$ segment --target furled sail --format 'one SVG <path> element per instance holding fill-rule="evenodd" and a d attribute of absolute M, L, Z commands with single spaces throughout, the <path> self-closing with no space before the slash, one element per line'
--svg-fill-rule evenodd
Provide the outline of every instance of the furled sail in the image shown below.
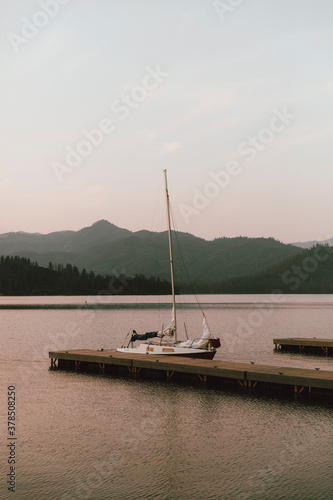
<path fill-rule="evenodd" d="M 203 314 L 203 330 L 202 339 L 209 339 L 211 337 L 211 333 L 208 326 L 205 314 Z"/>
<path fill-rule="evenodd" d="M 168 326 L 162 330 L 158 332 L 158 336 L 161 337 L 162 337 L 165 335 L 169 336 L 173 336 L 174 335 L 175 327 L 175 315 L 174 306 L 172 309 L 171 316 L 171 320 Z"/>
<path fill-rule="evenodd" d="M 209 339 L 211 338 L 211 334 L 207 323 L 205 315 L 203 313 L 203 330 L 202 337 L 192 341 L 188 340 L 177 345 L 180 347 L 192 348 L 201 349 L 205 349 L 208 347 Z"/>

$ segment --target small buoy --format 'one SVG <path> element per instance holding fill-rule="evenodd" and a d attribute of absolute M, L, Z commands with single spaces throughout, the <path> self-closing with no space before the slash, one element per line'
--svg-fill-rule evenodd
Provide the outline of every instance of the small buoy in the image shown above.
<path fill-rule="evenodd" d="M 317 369 L 317 371 L 321 369 L 319 368 L 315 368 L 316 371 Z"/>

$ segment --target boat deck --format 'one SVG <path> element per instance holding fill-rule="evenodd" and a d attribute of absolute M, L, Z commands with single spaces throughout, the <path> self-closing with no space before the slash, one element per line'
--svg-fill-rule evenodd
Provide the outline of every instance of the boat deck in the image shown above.
<path fill-rule="evenodd" d="M 287 351 L 291 351 L 295 352 L 304 353 L 308 352 L 320 354 L 333 355 L 333 339 L 319 339 L 315 337 L 313 338 L 291 338 L 273 339 L 273 344 L 274 342 L 276 350 Z"/>
<path fill-rule="evenodd" d="M 146 376 L 168 380 L 172 379 L 186 381 L 196 380 L 205 383 L 212 383 L 216 386 L 227 387 L 235 387 L 248 390 L 258 390 L 262 389 L 270 393 L 283 392 L 298 394 L 318 394 L 326 396 L 333 396 L 333 371 L 314 369 L 293 368 L 281 367 L 224 361 L 206 360 L 190 358 L 177 358 L 173 356 L 162 356 L 121 353 L 114 350 L 81 350 L 49 352 L 51 360 L 51 368 L 66 369 L 78 371 L 89 371 L 106 374 Z"/>

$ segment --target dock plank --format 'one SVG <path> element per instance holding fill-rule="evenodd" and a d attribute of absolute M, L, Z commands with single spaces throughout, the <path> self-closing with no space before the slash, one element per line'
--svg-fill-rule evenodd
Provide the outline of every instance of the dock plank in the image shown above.
<path fill-rule="evenodd" d="M 333 347 L 333 339 L 321 339 L 314 337 L 312 338 L 289 338 L 273 339 L 273 343 L 275 344 L 284 345 L 307 346 L 318 347 L 324 346 L 325 347 Z"/>

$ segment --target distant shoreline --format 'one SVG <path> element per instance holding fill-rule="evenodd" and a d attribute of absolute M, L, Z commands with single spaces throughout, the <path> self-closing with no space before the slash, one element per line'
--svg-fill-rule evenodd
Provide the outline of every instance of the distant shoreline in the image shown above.
<path fill-rule="evenodd" d="M 132 303 L 128 303 L 100 304 L 97 303 L 93 304 L 84 305 L 74 304 L 0 304 L 0 310 L 12 310 L 10 309 L 19 310 L 35 310 L 39 309 L 50 310 L 102 310 L 115 309 L 144 308 L 148 309 L 153 308 L 165 308 L 170 309 L 172 306 L 172 304 L 164 303 L 137 303 L 139 304 Z M 186 306 L 191 306 L 191 304 L 186 304 Z"/>
<path fill-rule="evenodd" d="M 52 296 L 48 295 L 42 296 L 10 296 L 0 295 L 0 310 L 75 310 L 79 311 L 92 310 L 96 311 L 124 309 L 170 309 L 172 305 L 171 297 L 167 295 L 128 295 L 66 296 L 60 295 Z M 233 307 L 270 307 L 274 308 L 287 307 L 297 304 L 303 307 L 307 307 L 312 304 L 321 304 L 327 307 L 333 307 L 333 294 L 288 293 L 279 295 L 269 294 L 256 294 L 252 293 L 244 294 L 199 294 L 197 298 L 202 306 L 223 309 Z M 177 308 L 186 309 L 197 308 L 196 297 L 192 294 L 177 295 Z"/>

